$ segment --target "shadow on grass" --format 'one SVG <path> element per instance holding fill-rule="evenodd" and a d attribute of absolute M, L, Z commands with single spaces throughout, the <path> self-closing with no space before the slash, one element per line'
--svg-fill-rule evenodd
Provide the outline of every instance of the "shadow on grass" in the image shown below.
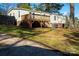
<path fill-rule="evenodd" d="M 70 53 L 62 52 L 51 47 L 42 43 L 36 41 L 30 40 L 31 41 L 32 41 L 41 45 L 43 45 L 49 48 L 51 48 L 51 50 L 43 48 L 36 47 L 32 46 L 22 45 L 24 46 L 14 46 L 24 40 L 23 38 L 20 40 L 15 42 L 15 43 L 8 45 L 7 44 L 7 48 L 0 49 L 0 55 L 3 56 L 72 56 L 76 55 L 77 56 L 79 54 L 74 54 Z M 29 39 L 28 38 L 28 40 L 29 40 Z M 27 40 L 26 39 L 26 41 L 27 41 Z"/>
<path fill-rule="evenodd" d="M 25 45 L 21 46 L 14 46 L 17 44 L 23 41 L 23 39 L 21 39 L 12 44 L 3 44 L 5 43 L 0 44 L 1 45 L 3 45 L 5 48 L 0 49 L 0 56 L 55 56 L 68 55 L 66 54 L 65 54 L 57 50 L 50 50 L 42 48 L 40 48 L 32 46 L 26 46 L 28 45 L 24 46 Z M 34 42 L 39 44 L 39 42 L 33 41 Z M 40 45 L 44 45 L 46 44 L 41 44 L 40 42 Z M 1 39 L 4 40 L 6 39 Z M 9 37 L 8 38 L 9 40 Z M 4 46 L 4 45 L 5 45 L 6 46 Z"/>
<path fill-rule="evenodd" d="M 79 44 L 79 33 L 78 32 L 74 32 L 69 34 L 64 34 L 65 37 L 67 37 L 67 41 L 71 44 L 78 46 Z"/>
<path fill-rule="evenodd" d="M 5 33 L 11 36 L 23 38 L 27 37 L 25 38 L 27 38 L 39 35 L 44 33 L 44 34 L 53 30 L 51 29 L 45 31 L 44 32 L 42 28 L 42 30 L 37 29 L 40 31 L 35 31 L 34 32 L 35 28 L 32 29 L 26 28 L 17 27 L 13 26 L 9 26 L 1 25 L 0 28 L 0 33 Z M 14 33 L 15 33 L 15 34 L 14 35 Z"/>
<path fill-rule="evenodd" d="M 63 52 L 62 52 L 51 47 L 45 44 L 35 41 L 34 42 L 40 43 L 40 44 L 48 47 L 52 49 L 52 51 L 42 48 L 40 48 L 29 46 L 19 46 L 19 47 L 14 45 L 16 45 L 16 44 L 24 40 L 25 39 L 31 40 L 28 38 L 33 37 L 39 35 L 44 33 L 44 34 L 53 30 L 51 29 L 47 31 L 41 31 L 43 32 L 37 31 L 37 32 L 32 30 L 35 30 L 33 29 L 28 29 L 15 27 L 7 26 L 8 27 L 3 26 L 5 27 L 0 27 L 2 30 L 0 32 L 2 33 L 6 33 L 11 36 L 14 37 L 18 37 L 22 39 L 18 41 L 13 44 L 9 45 L 8 44 L 8 48 L 2 49 L 0 51 L 0 55 L 25 55 L 23 56 L 28 55 L 33 55 L 31 56 L 36 55 L 40 56 L 41 54 L 41 56 L 44 55 L 52 56 L 53 55 L 76 55 L 78 54 L 74 54 Z M 11 34 L 8 32 L 13 32 L 13 31 L 17 34 Z M 3 38 L 3 40 L 4 40 L 4 39 Z M 32 39 L 32 41 L 33 41 L 33 40 Z M 11 49 L 11 50 L 10 51 L 10 49 Z M 37 50 L 37 51 L 36 52 L 36 50 Z M 14 52 L 13 53 L 13 51 L 14 51 Z M 49 51 L 49 52 L 48 53 L 48 51 Z"/>
<path fill-rule="evenodd" d="M 78 52 L 79 48 L 79 32 L 73 32 L 69 34 L 65 34 L 63 35 L 67 38 L 66 41 L 71 45 L 76 47 L 74 47 Z"/>
<path fill-rule="evenodd" d="M 3 40 L 14 38 L 11 36 L 9 36 L 5 34 L 0 34 L 0 41 L 4 41 Z"/>
<path fill-rule="evenodd" d="M 79 38 L 79 32 L 74 32 L 70 34 L 77 38 Z"/>

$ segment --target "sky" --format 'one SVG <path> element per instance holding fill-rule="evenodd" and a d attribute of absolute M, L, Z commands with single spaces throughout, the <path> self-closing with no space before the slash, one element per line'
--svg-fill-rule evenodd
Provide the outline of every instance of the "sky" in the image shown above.
<path fill-rule="evenodd" d="M 58 11 L 64 15 L 69 15 L 70 13 L 70 8 L 69 3 L 65 3 L 61 10 Z M 75 12 L 74 10 L 75 14 L 75 17 L 78 17 L 79 19 L 79 4 L 77 3 L 74 4 L 75 8 Z M 7 4 L 12 6 L 8 8 L 15 8 L 16 6 L 16 4 L 10 3 L 11 4 Z M 3 5 L 0 3 L 0 8 L 4 9 L 8 9 L 7 8 L 3 8 L 7 5 Z M 32 5 L 33 5 L 33 4 L 32 3 Z"/>
<path fill-rule="evenodd" d="M 65 3 L 67 4 L 64 4 L 64 6 L 60 11 L 60 13 L 63 13 L 65 15 L 69 15 L 70 13 L 70 8 L 69 3 Z M 78 17 L 79 19 L 79 3 L 75 3 L 74 5 L 75 9 L 74 8 L 75 12 L 74 10 L 75 17 Z"/>
<path fill-rule="evenodd" d="M 64 5 L 60 11 L 60 13 L 64 14 L 65 15 L 69 15 L 70 11 L 70 7 L 68 3 L 64 4 Z"/>
<path fill-rule="evenodd" d="M 76 3 L 75 6 L 75 17 L 76 15 L 79 19 L 79 3 Z"/>

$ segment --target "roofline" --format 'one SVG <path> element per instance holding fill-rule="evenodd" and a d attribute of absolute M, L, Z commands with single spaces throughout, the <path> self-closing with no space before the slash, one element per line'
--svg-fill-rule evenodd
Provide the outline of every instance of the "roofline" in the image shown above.
<path fill-rule="evenodd" d="M 14 9 L 10 9 L 7 13 L 8 13 L 13 10 L 22 10 L 34 12 L 41 13 L 45 13 L 49 14 L 51 13 L 39 11 L 33 10 L 22 8 L 12 8 Z"/>
<path fill-rule="evenodd" d="M 63 15 L 53 13 L 45 12 L 33 10 L 22 8 L 12 8 L 14 9 L 10 9 L 7 13 L 8 13 L 13 10 L 22 10 L 34 12 L 43 13 L 51 14 L 56 15 L 62 16 L 66 17 Z"/>
<path fill-rule="evenodd" d="M 21 10 L 30 11 L 28 10 L 32 11 L 30 9 L 20 8 L 15 8 L 8 10 L 8 13 L 13 10 Z"/>

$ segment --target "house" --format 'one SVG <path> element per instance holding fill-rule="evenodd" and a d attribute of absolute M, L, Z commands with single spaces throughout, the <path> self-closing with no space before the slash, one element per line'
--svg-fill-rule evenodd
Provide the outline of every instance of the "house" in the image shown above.
<path fill-rule="evenodd" d="M 17 24 L 17 26 L 19 26 L 21 22 L 22 19 L 21 18 L 22 15 L 29 14 L 31 12 L 27 9 L 19 8 L 14 8 L 16 9 L 12 9 L 8 11 L 8 15 L 10 16 L 14 16 L 16 20 Z"/>
<path fill-rule="evenodd" d="M 56 27 L 64 27 L 64 26 L 66 23 L 66 17 L 62 15 L 55 14 L 51 14 L 46 12 L 36 11 L 24 9 L 20 8 L 15 8 L 17 9 L 12 9 L 8 11 L 8 15 L 10 16 L 14 16 L 16 20 L 17 24 L 18 27 L 20 25 L 22 21 L 26 22 L 28 24 L 27 27 L 28 25 L 31 29 L 33 26 L 36 27 L 34 26 L 39 27 L 37 26 L 42 27 L 53 27 L 53 25 Z"/>
<path fill-rule="evenodd" d="M 51 14 L 50 17 L 50 22 L 53 27 L 64 27 L 66 23 L 66 16 L 55 14 Z"/>

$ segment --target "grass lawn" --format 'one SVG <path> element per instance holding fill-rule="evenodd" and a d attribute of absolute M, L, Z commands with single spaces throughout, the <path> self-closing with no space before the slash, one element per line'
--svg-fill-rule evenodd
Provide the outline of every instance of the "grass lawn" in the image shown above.
<path fill-rule="evenodd" d="M 74 53 L 79 54 L 79 31 L 78 30 L 76 31 L 77 30 L 72 30 L 72 31 L 68 29 L 58 29 L 44 28 L 37 28 L 31 29 L 23 28 L 12 26 L 10 26 L 0 25 L 0 33 L 5 33 L 9 35 L 16 36 L 14 37 L 19 37 L 31 40 L 37 41 L 48 45 L 53 48 L 57 49 L 63 52 Z"/>

